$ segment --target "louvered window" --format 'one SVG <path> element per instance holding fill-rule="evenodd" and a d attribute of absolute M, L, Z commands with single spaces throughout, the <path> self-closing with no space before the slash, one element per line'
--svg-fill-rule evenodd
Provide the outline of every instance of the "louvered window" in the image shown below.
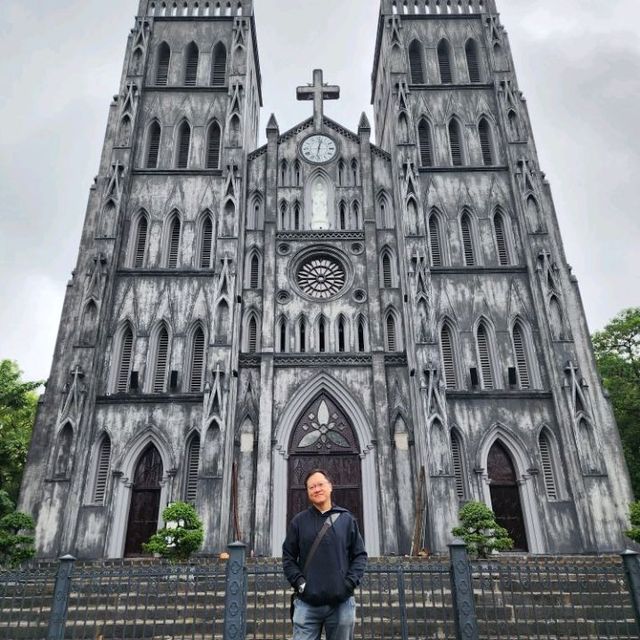
<path fill-rule="evenodd" d="M 443 40 L 439 44 L 437 50 L 438 59 L 440 75 L 441 84 L 452 84 L 452 78 L 450 54 L 450 49 L 447 41 Z"/>
<path fill-rule="evenodd" d="M 304 319 L 302 319 L 299 324 L 299 352 L 306 352 L 306 324 Z"/>
<path fill-rule="evenodd" d="M 516 323 L 513 328 L 513 338 L 516 366 L 518 373 L 521 390 L 530 388 L 530 378 L 526 352 L 525 337 L 523 330 L 520 324 Z"/>
<path fill-rule="evenodd" d="M 165 391 L 166 377 L 168 361 L 169 337 L 167 329 L 163 326 L 160 330 L 157 337 L 155 367 L 153 381 L 152 391 L 156 393 L 160 393 Z"/>
<path fill-rule="evenodd" d="M 180 126 L 178 134 L 176 161 L 176 168 L 180 169 L 184 169 L 188 168 L 191 133 L 191 128 L 187 122 L 183 122 Z"/>
<path fill-rule="evenodd" d="M 472 39 L 466 43 L 465 50 L 470 83 L 477 83 L 481 82 L 480 66 L 479 61 L 478 49 L 476 41 Z"/>
<path fill-rule="evenodd" d="M 345 352 L 345 330 L 344 321 L 341 316 L 338 321 L 338 352 Z"/>
<path fill-rule="evenodd" d="M 191 43 L 187 48 L 186 54 L 185 75 L 184 82 L 185 86 L 196 86 L 199 57 L 199 51 L 197 46 L 195 43 Z"/>
<path fill-rule="evenodd" d="M 192 338 L 191 359 L 190 382 L 190 392 L 195 393 L 200 392 L 202 389 L 204 367 L 205 347 L 205 337 L 202 329 L 199 326 L 195 331 Z"/>
<path fill-rule="evenodd" d="M 161 130 L 159 123 L 153 122 L 149 128 L 148 137 L 148 143 L 146 167 L 152 169 L 157 168 L 158 164 Z"/>
<path fill-rule="evenodd" d="M 392 352 L 396 351 L 397 342 L 396 341 L 396 325 L 394 317 L 391 314 L 387 316 L 386 324 L 387 334 L 387 349 Z"/>
<path fill-rule="evenodd" d="M 433 166 L 432 144 L 430 127 L 427 121 L 423 119 L 420 121 L 418 129 L 419 143 L 421 163 L 422 167 L 428 167 Z"/>
<path fill-rule="evenodd" d="M 225 46 L 220 42 L 214 49 L 211 74 L 211 84 L 214 86 L 224 86 L 226 81 L 226 76 L 227 54 Z"/>
<path fill-rule="evenodd" d="M 453 166 L 460 166 L 463 164 L 462 145 L 460 128 L 457 120 L 453 119 L 450 122 L 448 127 L 449 135 L 451 159 Z"/>
<path fill-rule="evenodd" d="M 558 494 L 555 476 L 552 456 L 551 445 L 547 434 L 543 432 L 540 436 L 539 441 L 539 447 L 542 464 L 542 470 L 547 497 L 551 500 L 558 500 Z"/>
<path fill-rule="evenodd" d="M 206 168 L 209 169 L 218 169 L 220 161 L 221 130 L 218 123 L 213 122 L 208 130 Z"/>
<path fill-rule="evenodd" d="M 383 282 L 384 288 L 390 288 L 393 286 L 392 279 L 391 261 L 388 253 L 384 253 L 382 260 Z"/>
<path fill-rule="evenodd" d="M 409 54 L 411 78 L 411 82 L 414 84 L 424 84 L 423 58 L 423 51 L 422 46 L 418 41 L 414 40 L 409 47 Z"/>
<path fill-rule="evenodd" d="M 158 54 L 158 59 L 156 73 L 156 85 L 163 86 L 167 85 L 168 79 L 168 75 L 171 52 L 168 44 L 163 42 L 159 47 Z"/>
<path fill-rule="evenodd" d="M 248 327 L 248 343 L 247 345 L 249 353 L 255 353 L 257 346 L 257 323 L 256 319 L 253 315 L 249 320 Z"/>
<path fill-rule="evenodd" d="M 111 448 L 111 440 L 106 434 L 102 439 L 99 447 L 95 482 L 93 500 L 94 504 L 104 504 L 110 462 Z"/>
<path fill-rule="evenodd" d="M 191 504 L 195 504 L 197 493 L 198 474 L 200 453 L 200 439 L 198 435 L 194 435 L 191 439 L 188 446 L 187 459 L 186 479 L 185 486 L 185 501 Z"/>
<path fill-rule="evenodd" d="M 364 320 L 359 319 L 358 324 L 358 352 L 365 352 L 365 327 Z"/>
<path fill-rule="evenodd" d="M 464 257 L 466 266 L 474 266 L 475 264 L 474 251 L 470 220 L 468 215 L 464 214 L 461 219 L 461 228 L 463 247 Z"/>
<path fill-rule="evenodd" d="M 127 327 L 123 333 L 121 338 L 119 364 L 118 373 L 116 383 L 116 392 L 121 393 L 126 393 L 129 389 L 129 382 L 132 359 L 133 335 L 131 328 Z"/>
<path fill-rule="evenodd" d="M 259 275 L 260 267 L 258 255 L 254 255 L 251 259 L 250 268 L 250 289 L 259 289 Z"/>
<path fill-rule="evenodd" d="M 279 349 L 281 353 L 286 352 L 287 338 L 286 323 L 286 319 L 282 318 L 279 324 L 279 344 L 280 348 Z"/>
<path fill-rule="evenodd" d="M 462 449 L 459 437 L 455 431 L 451 431 L 451 451 L 454 477 L 455 477 L 456 492 L 458 500 L 464 500 L 465 496 L 464 481 L 464 468 L 462 458 Z"/>
<path fill-rule="evenodd" d="M 509 264 L 509 255 L 506 240 L 504 219 L 501 213 L 496 213 L 494 217 L 494 226 L 497 250 L 498 254 L 499 264 L 504 266 Z"/>
<path fill-rule="evenodd" d="M 200 268 L 208 269 L 211 268 L 212 247 L 213 239 L 213 225 L 211 217 L 207 215 L 202 222 L 201 233 L 200 258 Z"/>
<path fill-rule="evenodd" d="M 325 319 L 321 318 L 318 325 L 318 344 L 319 352 L 326 352 L 326 330 Z"/>
<path fill-rule="evenodd" d="M 480 324 L 477 330 L 477 343 L 479 362 L 482 377 L 483 387 L 486 389 L 493 389 L 494 387 L 493 372 L 492 367 L 488 332 L 484 324 Z"/>
<path fill-rule="evenodd" d="M 478 130 L 482 154 L 483 160 L 483 164 L 490 167 L 493 163 L 493 156 L 490 125 L 484 117 L 479 121 Z"/>
<path fill-rule="evenodd" d="M 441 331 L 441 351 L 443 363 L 444 380 L 446 388 L 451 389 L 455 389 L 457 386 L 457 381 L 454 350 L 452 331 L 449 326 L 445 324 Z"/>
<path fill-rule="evenodd" d="M 440 234 L 440 227 L 439 222 L 435 214 L 432 214 L 429 218 L 429 240 L 431 259 L 431 265 L 435 267 L 442 266 L 443 262 L 442 257 L 442 252 Z"/>
<path fill-rule="evenodd" d="M 168 244 L 167 265 L 168 268 L 176 268 L 178 263 L 178 256 L 180 243 L 181 225 L 179 218 L 174 216 L 170 224 Z"/>
<path fill-rule="evenodd" d="M 133 264 L 134 268 L 142 268 L 144 265 L 147 237 L 148 223 L 145 215 L 141 215 L 138 220 L 135 239 L 135 251 Z"/>

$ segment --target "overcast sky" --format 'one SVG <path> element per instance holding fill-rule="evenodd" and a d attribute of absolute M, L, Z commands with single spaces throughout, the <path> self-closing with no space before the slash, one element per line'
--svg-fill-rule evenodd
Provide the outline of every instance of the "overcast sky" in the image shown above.
<path fill-rule="evenodd" d="M 118 89 L 127 36 L 134 23 L 138 0 L 1 0 L 0 43 L 0 113 L 3 129 L 0 138 L 0 358 L 16 359 L 29 380 L 48 377 L 66 284 L 75 263 L 89 189 L 98 166 L 109 104 Z M 640 93 L 640 2 L 636 0 L 498 0 L 503 22 L 509 34 L 520 87 L 528 101 L 542 169 L 550 180 L 567 255 L 580 284 L 590 330 L 598 330 L 622 308 L 640 305 L 638 184 L 640 180 L 640 122 L 637 116 Z M 342 86 L 341 101 L 326 104 L 327 115 L 355 131 L 362 110 L 370 115 L 370 78 L 379 0 L 255 0 L 264 99 L 261 130 L 273 111 L 283 132 L 311 114 L 311 103 L 296 103 L 295 87 L 311 81 L 312 68 L 324 68 L 326 82 Z"/>

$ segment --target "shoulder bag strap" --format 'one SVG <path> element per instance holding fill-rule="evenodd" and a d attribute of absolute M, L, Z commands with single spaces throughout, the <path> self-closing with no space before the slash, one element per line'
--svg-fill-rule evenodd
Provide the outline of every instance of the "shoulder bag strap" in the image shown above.
<path fill-rule="evenodd" d="M 310 562 L 314 555 L 322 539 L 325 535 L 330 527 L 332 527 L 342 513 L 334 513 L 329 516 L 318 533 L 313 543 L 304 565 L 303 573 L 306 577 L 307 570 L 309 566 Z"/>

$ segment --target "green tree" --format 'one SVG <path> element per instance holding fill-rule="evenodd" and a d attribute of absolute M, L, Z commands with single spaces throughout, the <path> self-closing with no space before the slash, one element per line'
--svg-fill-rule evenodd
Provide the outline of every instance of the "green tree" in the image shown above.
<path fill-rule="evenodd" d="M 507 530 L 500 526 L 496 521 L 494 512 L 482 502 L 469 501 L 459 511 L 460 526 L 452 528 L 453 535 L 460 538 L 466 543 L 468 552 L 481 558 L 486 558 L 493 550 L 504 551 L 513 548 L 513 541 L 509 536 Z"/>
<path fill-rule="evenodd" d="M 29 516 L 20 512 L 13 511 L 0 518 L 0 565 L 11 566 L 16 566 L 32 558 L 35 554 L 34 539 L 33 534 L 35 527 L 33 519 Z"/>
<path fill-rule="evenodd" d="M 156 532 L 148 541 L 142 545 L 144 550 L 148 553 L 156 553 L 171 560 L 178 561 L 186 560 L 201 547 L 204 539 L 203 525 L 194 507 L 190 504 L 183 502 L 175 502 L 165 508 L 162 515 L 165 524 L 164 528 Z"/>
<path fill-rule="evenodd" d="M 603 330 L 594 334 L 593 342 L 597 365 L 605 387 L 609 394 L 620 433 L 625 456 L 629 469 L 633 491 L 636 496 L 640 496 L 640 307 L 625 309 L 609 322 Z"/>
<path fill-rule="evenodd" d="M 17 364 L 10 360 L 1 360 L 0 365 L 0 492 L 5 492 L 6 496 L 13 502 L 17 501 L 23 469 L 25 464 L 37 405 L 38 397 L 35 391 L 43 382 L 24 382 L 21 378 L 21 372 Z"/>

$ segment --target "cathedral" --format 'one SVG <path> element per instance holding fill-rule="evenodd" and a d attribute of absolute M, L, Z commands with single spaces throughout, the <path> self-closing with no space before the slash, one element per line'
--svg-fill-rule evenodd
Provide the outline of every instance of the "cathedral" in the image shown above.
<path fill-rule="evenodd" d="M 517 83 L 507 38 L 494 0 L 381 0 L 372 75 L 373 126 L 364 113 L 355 131 L 324 116 L 325 103 L 341 94 L 317 69 L 301 80 L 296 99 L 308 101 L 310 118 L 283 132 L 272 114 L 263 146 L 258 147 L 262 84 L 252 0 L 142 0 L 127 44 L 121 86 L 110 107 L 99 173 L 91 189 L 76 267 L 68 284 L 50 377 L 39 406 L 19 506 L 37 519 L 36 546 L 41 557 L 118 558 L 139 555 L 169 502 L 183 500 L 194 504 L 205 525 L 204 553 L 219 553 L 231 540 L 242 540 L 254 555 L 279 556 L 288 520 L 307 503 L 303 480 L 310 468 L 325 467 L 333 478 L 335 501 L 355 513 L 371 556 L 446 551 L 460 506 L 471 499 L 486 502 L 513 538 L 516 550 L 533 553 L 605 552 L 621 549 L 631 491 L 614 417 L 598 376 L 576 279 L 566 261 L 549 185 L 539 166 L 525 101 Z"/>

